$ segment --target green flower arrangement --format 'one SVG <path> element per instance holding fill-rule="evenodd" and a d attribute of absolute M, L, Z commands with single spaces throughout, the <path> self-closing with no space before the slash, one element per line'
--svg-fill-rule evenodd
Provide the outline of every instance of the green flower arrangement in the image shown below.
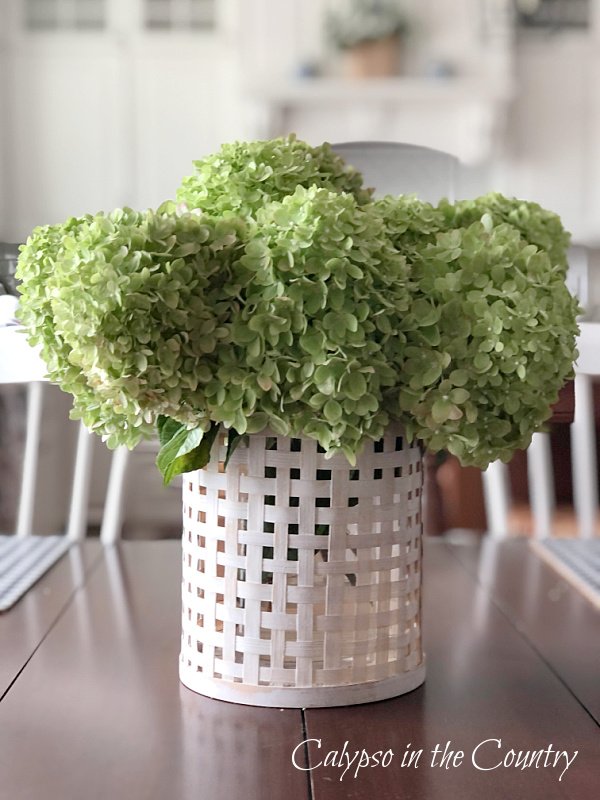
<path fill-rule="evenodd" d="M 379 440 L 392 419 L 400 422 L 409 436 L 433 450 L 448 449 L 464 463 L 482 467 L 525 446 L 548 418 L 561 386 L 573 373 L 578 306 L 565 287 L 567 235 L 557 216 L 532 204 L 495 195 L 436 207 L 407 196 L 373 200 L 360 175 L 326 145 L 313 148 L 291 137 L 266 142 L 236 143 L 195 164 L 195 174 L 184 179 L 175 199 L 150 212 L 124 210 L 69 219 L 63 224 L 36 228 L 22 249 L 17 274 L 21 282 L 21 318 L 32 344 L 40 344 L 50 378 L 75 397 L 72 415 L 103 436 L 109 447 L 134 446 L 158 429 L 161 445 L 157 462 L 167 483 L 177 474 L 206 465 L 219 428 L 228 430 L 229 455 L 244 435 L 269 428 L 282 435 L 313 437 L 328 454 L 343 452 L 352 465 L 366 440 Z"/>

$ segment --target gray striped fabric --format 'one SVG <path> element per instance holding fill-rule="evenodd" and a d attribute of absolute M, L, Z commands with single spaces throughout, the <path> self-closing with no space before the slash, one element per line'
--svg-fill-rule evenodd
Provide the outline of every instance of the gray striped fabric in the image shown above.
<path fill-rule="evenodd" d="M 585 586 L 600 599 L 600 539 L 583 540 L 579 539 L 558 539 L 546 538 L 539 543 L 562 564 L 570 569 Z"/>
<path fill-rule="evenodd" d="M 71 544 L 65 535 L 43 536 L 36 536 L 21 538 L 9 535 L 0 535 L 0 612 L 8 609 L 67 551 Z"/>

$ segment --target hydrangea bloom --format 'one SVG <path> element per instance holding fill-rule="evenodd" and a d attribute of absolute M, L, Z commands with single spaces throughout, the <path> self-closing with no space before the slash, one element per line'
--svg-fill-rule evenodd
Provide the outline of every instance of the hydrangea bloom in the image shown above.
<path fill-rule="evenodd" d="M 318 147 L 313 147 L 291 135 L 287 137 L 267 141 L 230 143 L 223 145 L 218 152 L 194 163 L 194 174 L 184 178 L 177 192 L 177 201 L 212 215 L 221 216 L 229 214 L 253 215 L 266 203 L 283 199 L 287 195 L 293 194 L 298 186 L 307 188 L 315 186 L 337 192 L 352 193 L 360 205 L 370 202 L 371 191 L 363 187 L 362 176 L 333 151 L 330 145 L 326 143 Z"/>
<path fill-rule="evenodd" d="M 41 343 L 50 378 L 74 396 L 74 415 L 107 439 L 109 446 L 134 446 L 158 424 L 163 449 L 158 460 L 165 477 L 206 464 L 219 424 L 230 430 L 230 440 L 269 427 L 280 434 L 309 435 L 329 453 L 342 451 L 352 463 L 366 439 L 380 439 L 391 418 L 433 450 L 448 449 L 465 463 L 483 466 L 526 445 L 545 420 L 561 386 L 571 373 L 575 347 L 577 305 L 564 286 L 568 237 L 556 216 L 534 205 L 496 195 L 436 207 L 408 196 L 372 201 L 359 176 L 325 145 L 317 149 L 292 138 L 228 146 L 200 163 L 178 192 L 179 205 L 168 201 L 156 211 L 119 210 L 35 229 L 22 251 L 17 274 L 22 281 L 21 317 L 33 343 Z"/>

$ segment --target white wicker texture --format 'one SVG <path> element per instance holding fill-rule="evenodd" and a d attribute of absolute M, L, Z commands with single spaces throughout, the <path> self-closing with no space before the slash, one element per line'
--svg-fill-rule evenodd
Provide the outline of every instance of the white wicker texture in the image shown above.
<path fill-rule="evenodd" d="M 349 704 L 381 699 L 413 689 L 425 680 L 421 637 L 421 529 L 422 457 L 419 446 L 408 446 L 400 430 L 392 427 L 381 442 L 367 444 L 354 469 L 341 454 L 327 460 L 314 439 L 293 439 L 268 432 L 252 435 L 237 449 L 224 472 L 225 434 L 218 439 L 219 454 L 205 469 L 183 475 L 183 622 L 180 678 L 186 686 L 203 694 L 246 704 L 298 707 Z"/>

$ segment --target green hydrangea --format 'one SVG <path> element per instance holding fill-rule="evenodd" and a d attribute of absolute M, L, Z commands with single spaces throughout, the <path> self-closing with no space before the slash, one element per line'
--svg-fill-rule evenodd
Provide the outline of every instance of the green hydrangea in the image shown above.
<path fill-rule="evenodd" d="M 67 223 L 65 230 L 53 229 L 52 247 L 45 252 L 46 239 L 37 230 L 22 253 L 19 272 L 28 277 L 41 252 L 52 268 L 44 274 L 43 309 L 25 301 L 28 316 L 43 317 L 48 348 L 60 330 L 60 369 L 51 370 L 51 377 L 74 395 L 76 412 L 93 429 L 105 435 L 110 445 L 135 444 L 162 415 L 191 428 L 219 422 L 241 434 L 269 426 L 280 432 L 307 433 L 332 453 L 341 448 L 351 459 L 365 436 L 380 438 L 389 420 L 382 406 L 381 387 L 392 385 L 396 377 L 381 355 L 381 343 L 390 337 L 394 317 L 408 306 L 405 261 L 390 245 L 381 218 L 369 207 L 360 207 L 352 195 L 299 187 L 294 194 L 262 208 L 252 226 L 233 216 L 222 220 L 166 206 L 157 213 L 125 210 Z M 40 291 L 40 284 L 25 280 L 25 299 Z"/>
<path fill-rule="evenodd" d="M 177 199 L 153 211 L 119 210 L 36 229 L 22 250 L 17 273 L 22 282 L 21 315 L 32 343 L 41 343 L 50 378 L 74 396 L 74 413 L 111 445 L 134 446 L 158 426 L 162 447 L 158 462 L 165 479 L 205 464 L 220 425 L 229 431 L 229 453 L 242 435 L 268 428 L 285 435 L 309 435 L 330 454 L 342 451 L 352 463 L 367 439 L 378 440 L 392 419 L 433 450 L 448 449 L 465 463 L 483 466 L 526 445 L 547 418 L 562 382 L 572 374 L 578 307 L 564 285 L 567 237 L 557 217 L 534 205 L 494 195 L 437 208 L 407 196 L 371 201 L 359 174 L 349 168 L 325 145 L 315 149 L 292 138 L 225 146 L 220 153 L 198 163 L 196 175 L 185 180 Z"/>
<path fill-rule="evenodd" d="M 444 201 L 439 206 L 444 214 L 449 227 L 465 227 L 476 221 L 480 221 L 486 213 L 491 219 L 492 224 L 496 225 L 502 222 L 508 223 L 517 229 L 525 241 L 536 246 L 547 253 L 553 266 L 558 264 L 566 274 L 567 265 L 567 250 L 570 243 L 571 236 L 564 228 L 559 216 L 536 203 L 506 197 L 498 193 L 491 193 L 473 200 L 463 200 L 454 204 Z"/>
<path fill-rule="evenodd" d="M 315 186 L 333 191 L 353 194 L 361 206 L 370 201 L 372 191 L 364 188 L 361 174 L 348 164 L 326 143 L 318 147 L 313 147 L 291 135 L 287 137 L 264 141 L 227 143 L 216 153 L 194 163 L 194 173 L 184 179 L 176 194 L 177 201 L 185 204 L 191 209 L 200 209 L 209 214 L 221 217 L 228 214 L 253 215 L 266 203 L 281 200 L 286 196 L 294 193 L 298 186 L 305 187 Z"/>
<path fill-rule="evenodd" d="M 383 344 L 392 338 L 396 320 L 410 305 L 406 282 L 406 262 L 390 244 L 382 219 L 374 207 L 361 207 L 351 194 L 337 194 L 326 189 L 298 187 L 294 194 L 262 208 L 257 215 L 257 225 L 235 277 L 243 303 L 230 331 L 234 347 L 228 351 L 229 370 L 217 376 L 216 389 L 233 379 L 255 374 L 255 391 L 265 390 L 260 399 L 258 421 L 227 418 L 229 401 L 221 408 L 211 409 L 211 417 L 242 431 L 264 423 L 284 435 L 304 433 L 316 439 L 330 453 L 341 449 L 352 460 L 364 438 L 380 439 L 390 419 L 382 406 L 382 388 L 395 384 L 397 377 L 383 354 Z"/>
<path fill-rule="evenodd" d="M 512 206 L 521 210 L 524 204 L 495 195 L 461 204 L 468 212 L 449 221 L 449 203 L 443 202 L 438 210 L 411 198 L 389 198 L 379 203 L 395 248 L 407 258 L 410 271 L 411 307 L 398 326 L 407 341 L 402 361 L 395 361 L 401 384 L 386 392 L 385 405 L 392 417 L 398 414 L 406 430 L 435 451 L 446 449 L 458 456 L 463 464 L 484 467 L 497 458 L 508 460 L 515 449 L 527 447 L 534 431 L 541 428 L 565 380 L 572 375 L 578 306 L 565 287 L 563 261 L 568 240 L 556 216 L 546 213 L 539 224 L 524 222 L 524 213 L 517 216 L 518 225 L 503 221 Z M 456 228 L 457 219 L 468 221 L 472 216 L 482 220 Z M 543 240 L 550 252 L 535 245 Z M 491 207 L 505 211 L 490 214 Z"/>
<path fill-rule="evenodd" d="M 145 421 L 140 417 L 135 420 L 116 412 L 111 400 L 105 400 L 92 384 L 76 362 L 76 354 L 86 343 L 77 341 L 75 348 L 69 343 L 69 330 L 55 323 L 54 304 L 64 290 L 56 281 L 56 267 L 67 250 L 77 248 L 85 236 L 85 232 L 94 221 L 93 215 L 71 218 L 62 224 L 37 227 L 21 250 L 16 276 L 21 280 L 19 316 L 28 333 L 29 343 L 41 346 L 41 355 L 46 364 L 49 378 L 67 392 L 73 395 L 74 403 L 71 414 L 74 419 L 82 419 L 88 428 L 111 436 L 111 446 L 124 442 L 133 448 L 143 436 L 150 437 L 153 431 L 152 421 Z"/>

